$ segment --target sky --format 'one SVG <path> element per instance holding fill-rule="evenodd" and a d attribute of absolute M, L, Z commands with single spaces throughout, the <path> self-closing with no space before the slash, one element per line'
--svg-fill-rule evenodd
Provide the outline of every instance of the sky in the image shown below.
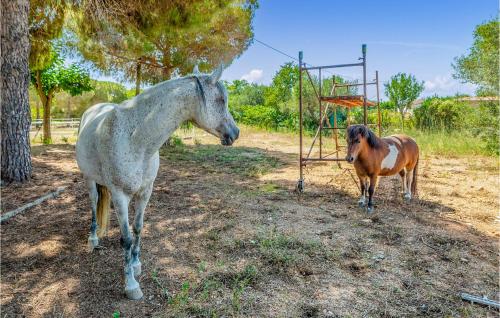
<path fill-rule="evenodd" d="M 411 1 L 381 0 L 376 1 L 318 0 L 301 1 L 273 0 L 260 0 L 260 5 L 256 12 L 253 24 L 255 39 L 263 42 L 296 58 L 301 49 L 304 53 L 304 61 L 315 66 L 356 62 L 361 55 L 361 44 L 367 43 L 367 69 L 368 79 L 374 78 L 374 72 L 378 69 L 380 81 L 385 83 L 392 75 L 402 72 L 414 74 L 418 80 L 424 81 L 425 89 L 421 96 L 441 95 L 453 95 L 457 93 L 473 94 L 476 88 L 470 84 L 463 84 L 452 78 L 453 70 L 451 65 L 455 57 L 467 53 L 473 42 L 473 31 L 476 25 L 495 17 L 498 11 L 498 0 L 415 0 Z M 224 80 L 245 79 L 252 82 L 268 84 L 281 65 L 293 60 L 270 49 L 255 40 L 252 45 L 227 68 L 223 76 Z M 349 79 L 360 79 L 362 75 L 362 68 L 345 68 L 335 70 L 336 74 L 342 75 Z M 370 90 L 369 95 L 374 96 L 375 90 Z M 383 96 L 383 85 L 379 86 Z"/>

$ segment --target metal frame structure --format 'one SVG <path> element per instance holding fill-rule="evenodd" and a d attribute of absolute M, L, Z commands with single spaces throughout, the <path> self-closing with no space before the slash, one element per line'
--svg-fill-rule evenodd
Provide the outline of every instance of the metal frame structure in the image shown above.
<path fill-rule="evenodd" d="M 325 161 L 333 161 L 339 163 L 346 160 L 339 157 L 340 148 L 338 140 L 338 129 L 346 129 L 350 125 L 349 116 L 351 107 L 363 107 L 364 112 L 363 117 L 363 124 L 369 127 L 367 115 L 368 106 L 376 106 L 378 114 L 377 119 L 378 133 L 380 137 L 381 133 L 381 121 L 378 70 L 375 73 L 375 79 L 371 82 L 367 82 L 366 67 L 366 44 L 362 44 L 362 57 L 359 58 L 360 62 L 345 64 L 306 67 L 306 65 L 303 61 L 303 52 L 299 51 L 299 107 L 300 153 L 299 162 L 300 176 L 298 181 L 297 188 L 301 193 L 304 189 L 304 167 L 309 163 Z M 319 104 L 319 125 L 307 155 L 304 158 L 303 139 L 303 73 L 305 72 L 313 88 Z M 362 67 L 363 71 L 363 81 L 360 83 L 336 83 L 334 75 L 333 77 L 333 85 L 329 96 L 323 96 L 322 91 L 322 70 L 346 67 Z M 324 156 L 322 130 L 333 130 L 332 136 L 335 144 L 335 151 Z M 357 86 L 363 86 L 363 94 L 354 96 L 340 96 L 336 95 L 336 89 L 345 87 L 348 91 L 348 88 Z M 347 110 L 347 127 L 338 127 L 337 122 L 337 107 L 345 107 Z M 376 85 L 377 102 L 372 102 L 367 99 L 367 85 Z M 323 125 L 330 106 L 333 106 L 334 118 L 334 122 L 332 127 L 329 120 L 326 121 L 327 127 Z M 317 69 L 319 80 L 319 87 L 317 91 L 309 71 Z M 314 145 L 319 138 L 319 157 L 312 157 L 311 155 Z M 323 107 L 325 103 L 327 107 Z M 331 157 L 335 154 L 335 158 Z"/>

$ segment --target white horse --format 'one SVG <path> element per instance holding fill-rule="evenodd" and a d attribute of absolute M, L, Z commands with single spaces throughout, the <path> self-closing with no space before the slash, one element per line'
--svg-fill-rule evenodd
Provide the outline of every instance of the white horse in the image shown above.
<path fill-rule="evenodd" d="M 121 233 L 121 244 L 124 251 L 125 263 L 125 295 L 131 299 L 140 299 L 143 295 L 139 285 L 134 276 L 141 273 L 140 244 L 144 211 L 150 197 L 159 166 L 159 149 L 182 122 L 190 120 L 208 132 L 220 138 L 223 145 L 230 145 L 239 137 L 239 130 L 228 110 L 228 101 L 227 92 L 220 80 L 223 69 L 222 64 L 211 74 L 200 74 L 196 66 L 192 75 L 159 83 L 135 97 L 120 104 L 102 103 L 89 108 L 82 117 L 76 149 L 76 154 L 78 165 L 86 180 L 90 196 L 92 215 L 89 240 L 91 250 L 98 246 L 98 238 L 105 234 L 109 217 L 110 200 L 112 201 L 119 222 Z M 134 241 L 130 232 L 128 217 L 129 204 L 132 200 L 135 213 L 133 227 Z"/>

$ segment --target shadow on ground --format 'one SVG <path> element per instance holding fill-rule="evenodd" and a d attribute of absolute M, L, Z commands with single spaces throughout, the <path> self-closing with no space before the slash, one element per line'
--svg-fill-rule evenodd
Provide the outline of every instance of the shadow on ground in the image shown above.
<path fill-rule="evenodd" d="M 294 164 L 292 155 L 257 148 L 198 145 L 162 149 L 162 162 L 151 200 L 146 212 L 142 254 L 143 272 L 140 281 L 145 297 L 139 301 L 127 301 L 122 294 L 122 257 L 116 221 L 113 217 L 109 235 L 101 241 L 106 248 L 89 254 L 86 244 L 90 219 L 89 205 L 82 177 L 74 172 L 74 148 L 70 146 L 45 146 L 35 151 L 35 170 L 49 176 L 44 186 L 50 188 L 57 183 L 69 186 L 64 194 L 2 224 L 2 262 L 1 266 L 2 312 L 7 316 L 47 317 L 62 316 L 99 317 L 119 313 L 123 317 L 158 316 L 187 317 L 208 316 L 311 317 L 370 316 L 482 316 L 496 314 L 484 308 L 464 303 L 456 295 L 461 291 L 494 296 L 497 291 L 497 242 L 461 224 L 441 219 L 434 211 L 446 211 L 451 209 L 436 202 L 420 201 L 407 205 L 395 198 L 391 186 L 380 192 L 377 215 L 369 217 L 356 208 L 356 194 L 335 183 L 329 188 L 309 181 L 304 194 L 295 193 L 295 180 L 285 175 L 284 170 Z M 31 197 L 33 184 L 2 187 L 2 197 Z M 38 174 L 36 187 L 40 187 L 44 176 Z M 273 173 L 273 180 L 263 180 L 262 176 Z M 351 182 L 346 175 L 343 182 Z"/>

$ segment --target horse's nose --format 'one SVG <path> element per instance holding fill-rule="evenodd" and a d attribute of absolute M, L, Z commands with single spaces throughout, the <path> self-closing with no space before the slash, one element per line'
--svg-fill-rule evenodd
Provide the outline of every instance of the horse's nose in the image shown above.
<path fill-rule="evenodd" d="M 346 156 L 346 160 L 348 163 L 352 163 L 353 159 L 353 157 L 349 155 Z"/>

